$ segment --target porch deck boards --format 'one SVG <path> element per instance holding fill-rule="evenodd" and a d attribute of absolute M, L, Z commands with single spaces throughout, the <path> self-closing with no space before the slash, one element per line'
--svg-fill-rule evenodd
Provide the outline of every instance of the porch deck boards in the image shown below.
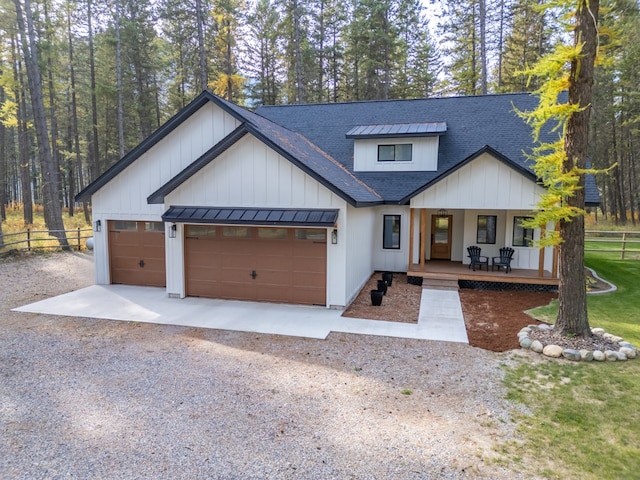
<path fill-rule="evenodd" d="M 475 272 L 460 262 L 430 260 L 425 262 L 424 269 L 418 264 L 412 264 L 407 274 L 409 276 L 421 277 L 427 279 L 454 280 L 470 280 L 491 282 L 533 284 L 542 285 L 558 285 L 560 280 L 552 277 L 551 272 L 545 270 L 542 277 L 538 276 L 538 270 L 512 269 L 510 273 L 505 273 L 504 269 L 494 271 L 476 268 Z"/>

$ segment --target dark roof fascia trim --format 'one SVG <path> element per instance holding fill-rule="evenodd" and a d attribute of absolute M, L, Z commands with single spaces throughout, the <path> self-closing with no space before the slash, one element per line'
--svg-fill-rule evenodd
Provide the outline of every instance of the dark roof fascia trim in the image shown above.
<path fill-rule="evenodd" d="M 244 123 L 234 130 L 196 160 L 190 164 L 183 170 L 150 195 L 147 199 L 147 204 L 160 204 L 164 203 L 165 197 L 167 195 L 181 185 L 187 180 L 236 143 L 248 133 L 247 129 Z"/>
<path fill-rule="evenodd" d="M 280 147 L 260 132 L 261 131 L 252 125 L 247 124 L 247 128 L 249 132 L 261 141 L 281 155 L 289 160 L 289 161 L 340 197 L 352 206 L 356 206 L 357 201 L 335 186 L 327 181 L 326 179 L 302 163 L 288 152 Z"/>
<path fill-rule="evenodd" d="M 204 91 L 190 103 L 160 127 L 136 147 L 108 169 L 89 185 L 75 196 L 75 201 L 82 201 L 89 200 L 91 195 L 96 192 L 131 164 L 179 126 L 188 118 L 214 97 L 210 92 Z"/>
<path fill-rule="evenodd" d="M 445 171 L 443 173 L 405 197 L 399 201 L 400 204 L 408 203 L 414 197 L 470 163 L 481 155 L 487 153 L 508 166 L 531 180 L 535 183 L 538 184 L 538 179 L 534 173 L 527 169 L 523 168 L 516 164 L 510 159 L 490 146 L 486 145 L 469 156 L 464 160 Z"/>

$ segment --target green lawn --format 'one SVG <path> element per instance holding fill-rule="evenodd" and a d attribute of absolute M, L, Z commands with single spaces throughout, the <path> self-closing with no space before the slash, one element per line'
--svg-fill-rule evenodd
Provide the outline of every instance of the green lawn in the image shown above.
<path fill-rule="evenodd" d="M 551 360 L 534 365 L 523 361 L 516 367 L 509 367 L 506 375 L 509 397 L 527 406 L 531 413 L 517 415 L 518 429 L 525 436 L 524 444 L 506 444 L 503 452 L 505 460 L 517 462 L 522 456 L 528 456 L 540 464 L 540 471 L 548 478 L 612 479 L 637 478 L 640 471 L 640 411 L 636 404 L 640 396 L 640 359 L 625 362 L 605 363 L 579 363 Z M 598 252 L 587 252 L 586 263 L 602 277 L 618 286 L 617 292 L 601 295 L 588 295 L 590 325 L 601 327 L 640 346 L 640 261 L 613 259 L 617 255 Z M 553 319 L 557 310 L 556 302 L 550 306 L 534 310 L 535 315 Z"/>

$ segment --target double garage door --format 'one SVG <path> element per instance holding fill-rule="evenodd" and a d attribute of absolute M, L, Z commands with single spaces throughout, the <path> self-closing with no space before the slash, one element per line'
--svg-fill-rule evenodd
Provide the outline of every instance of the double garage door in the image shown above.
<path fill-rule="evenodd" d="M 215 298 L 320 305 L 326 305 L 326 229 L 204 225 L 185 225 L 185 274 L 187 295 Z"/>

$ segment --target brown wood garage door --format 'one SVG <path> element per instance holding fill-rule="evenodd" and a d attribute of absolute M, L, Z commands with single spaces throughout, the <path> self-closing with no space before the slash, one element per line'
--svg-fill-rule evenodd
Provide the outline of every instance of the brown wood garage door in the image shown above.
<path fill-rule="evenodd" d="M 186 295 L 230 299 L 320 305 L 326 305 L 326 229 L 219 226 L 215 225 L 186 225 L 185 230 L 186 238 L 185 242 L 186 258 L 185 263 Z"/>
<path fill-rule="evenodd" d="M 109 248 L 111 283 L 116 284 L 151 286 L 166 286 L 164 222 L 109 221 Z"/>

